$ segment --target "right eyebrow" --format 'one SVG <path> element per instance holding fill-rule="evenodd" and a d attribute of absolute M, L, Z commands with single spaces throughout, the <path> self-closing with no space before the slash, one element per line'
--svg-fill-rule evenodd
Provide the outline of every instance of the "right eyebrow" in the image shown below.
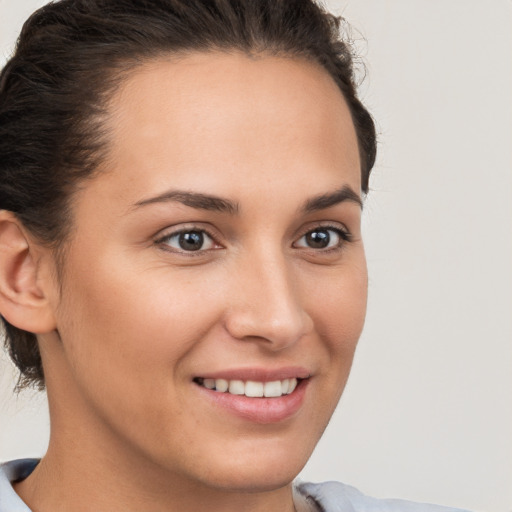
<path fill-rule="evenodd" d="M 343 202 L 348 201 L 358 204 L 361 209 L 363 208 L 363 203 L 361 198 L 349 185 L 345 185 L 339 189 L 329 193 L 321 194 L 308 200 L 303 207 L 303 211 L 308 213 L 329 208 Z"/>
<path fill-rule="evenodd" d="M 132 208 L 138 208 L 150 204 L 172 202 L 177 202 L 189 207 L 199 209 L 211 211 L 215 211 L 232 214 L 237 214 L 240 206 L 236 203 L 227 199 L 212 195 L 195 192 L 191 192 L 178 190 L 170 190 L 160 195 L 139 201 L 134 204 Z"/>

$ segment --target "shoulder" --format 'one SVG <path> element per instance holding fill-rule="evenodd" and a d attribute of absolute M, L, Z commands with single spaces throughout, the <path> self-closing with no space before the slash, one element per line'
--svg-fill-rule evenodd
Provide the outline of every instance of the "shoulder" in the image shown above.
<path fill-rule="evenodd" d="M 339 482 L 327 482 L 319 484 L 305 483 L 295 483 L 295 494 L 300 496 L 304 504 L 303 508 L 304 512 L 314 511 L 323 512 L 464 512 L 462 510 L 398 499 L 377 499 L 365 495 L 355 488 Z"/>
<path fill-rule="evenodd" d="M 14 490 L 12 484 L 25 478 L 31 473 L 38 463 L 39 459 L 21 459 L 3 463 L 0 463 L 0 512 L 30 512 L 30 510 L 19 497 Z"/>

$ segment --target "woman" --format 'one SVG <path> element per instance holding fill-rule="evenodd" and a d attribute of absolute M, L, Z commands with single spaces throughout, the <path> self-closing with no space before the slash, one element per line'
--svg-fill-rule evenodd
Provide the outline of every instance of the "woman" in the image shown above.
<path fill-rule="evenodd" d="M 0 511 L 52 510 L 217 511 L 368 510 L 448 510 L 409 502 L 374 500 L 343 484 L 291 486 L 329 421 L 345 385 L 365 316 L 367 276 L 360 224 L 362 205 L 375 155 L 375 132 L 371 117 L 356 96 L 349 45 L 338 38 L 338 21 L 310 1 L 63 0 L 38 11 L 24 26 L 16 53 L 3 70 L 0 86 L 0 304 L 9 350 L 25 381 L 47 389 L 51 419 L 51 441 L 42 461 L 15 461 L 3 466 L 0 481 Z"/>

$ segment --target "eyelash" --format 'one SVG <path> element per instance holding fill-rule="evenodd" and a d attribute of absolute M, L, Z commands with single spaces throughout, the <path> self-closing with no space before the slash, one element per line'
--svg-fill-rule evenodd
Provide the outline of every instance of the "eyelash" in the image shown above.
<path fill-rule="evenodd" d="M 331 231 L 335 232 L 338 237 L 339 235 L 340 241 L 334 247 L 324 248 L 319 248 L 303 247 L 315 252 L 328 253 L 337 251 L 343 248 L 346 243 L 350 243 L 353 239 L 351 233 L 344 227 L 342 228 L 338 225 L 324 224 L 320 224 L 304 232 L 298 240 L 294 245 L 308 235 L 316 231 Z"/>
<path fill-rule="evenodd" d="M 208 252 L 222 247 L 217 241 L 215 236 L 203 227 L 190 226 L 164 235 L 155 240 L 155 245 L 159 246 L 164 250 L 177 254 L 184 255 L 188 257 L 195 257 L 203 255 Z M 171 247 L 168 242 L 172 239 L 181 235 L 189 234 L 192 233 L 199 233 L 208 237 L 216 247 L 209 249 L 187 250 Z"/>
<path fill-rule="evenodd" d="M 190 226 L 186 228 L 166 234 L 156 239 L 154 243 L 159 246 L 164 250 L 189 257 L 195 257 L 203 255 L 207 252 L 218 249 L 222 247 L 213 234 L 203 227 Z M 342 228 L 338 225 L 324 224 L 320 224 L 306 231 L 291 245 L 296 248 L 296 244 L 306 236 L 316 231 L 333 231 L 341 240 L 333 247 L 323 248 L 301 247 L 297 247 L 315 252 L 328 253 L 340 250 L 345 244 L 352 242 L 352 235 L 346 228 Z M 187 250 L 180 248 L 171 248 L 168 242 L 172 239 L 183 234 L 199 233 L 203 236 L 206 235 L 216 247 L 207 249 Z"/>

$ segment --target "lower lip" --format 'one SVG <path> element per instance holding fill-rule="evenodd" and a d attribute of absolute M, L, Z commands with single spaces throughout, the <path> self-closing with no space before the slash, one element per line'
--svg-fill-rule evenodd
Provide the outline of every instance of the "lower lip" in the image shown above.
<path fill-rule="evenodd" d="M 208 389 L 202 386 L 195 384 L 199 391 L 205 395 L 217 405 L 239 417 L 252 422 L 264 424 L 281 422 L 293 416 L 300 408 L 303 402 L 306 389 L 309 379 L 300 380 L 296 388 L 291 394 L 273 398 L 254 398 L 243 395 L 236 395 L 225 392 L 220 392 Z"/>

